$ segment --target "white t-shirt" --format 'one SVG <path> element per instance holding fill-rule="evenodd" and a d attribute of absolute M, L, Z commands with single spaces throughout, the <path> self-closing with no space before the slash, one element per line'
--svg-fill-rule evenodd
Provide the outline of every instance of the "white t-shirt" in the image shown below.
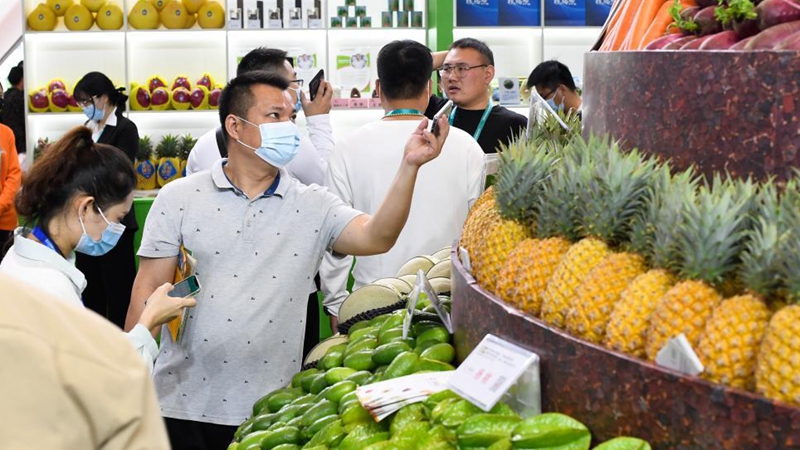
<path fill-rule="evenodd" d="M 309 138 L 301 133 L 298 152 L 294 159 L 286 166 L 286 170 L 294 177 L 306 185 L 315 184 L 322 185 L 327 168 L 328 160 L 334 145 L 329 115 L 322 114 L 306 117 Z M 187 165 L 187 175 L 211 169 L 215 162 L 221 159 L 216 138 L 216 128 L 202 135 L 198 140 L 189 155 Z"/>
<path fill-rule="evenodd" d="M 15 232 L 14 243 L 0 264 L 0 271 L 18 280 L 79 308 L 84 308 L 81 295 L 87 284 L 84 276 L 75 266 L 75 256 L 73 252 L 67 260 L 46 246 L 22 236 L 22 229 L 18 228 Z M 129 332 L 125 334 L 152 373 L 153 364 L 158 354 L 158 346 L 149 331 L 142 324 L 138 324 Z"/>
<path fill-rule="evenodd" d="M 429 254 L 443 247 L 451 245 L 461 229 L 471 202 L 482 193 L 485 177 L 484 154 L 478 143 L 464 131 L 451 127 L 447 140 L 441 153 L 437 158 L 421 167 L 416 182 L 409 217 L 394 247 L 383 255 L 357 257 L 354 271 L 355 289 L 383 277 L 392 277 L 407 260 L 418 255 Z M 346 203 L 368 214 L 374 214 L 382 203 L 401 163 L 406 142 L 419 123 L 417 120 L 380 120 L 363 126 L 337 142 L 329 163 L 326 185 Z M 326 254 L 320 272 L 326 308 L 337 315 L 339 306 L 347 295 L 346 285 L 352 261 L 351 256 L 343 259 Z"/>

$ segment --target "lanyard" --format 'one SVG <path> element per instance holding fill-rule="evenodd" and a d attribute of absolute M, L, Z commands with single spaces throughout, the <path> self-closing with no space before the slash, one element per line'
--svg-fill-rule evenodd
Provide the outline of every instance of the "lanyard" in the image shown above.
<path fill-rule="evenodd" d="M 479 138 L 485 125 L 493 106 L 491 99 L 490 98 L 488 104 L 472 137 L 477 141 Z M 453 125 L 454 120 L 457 107 L 453 107 L 452 111 L 450 115 L 449 120 L 450 125 Z"/>
<path fill-rule="evenodd" d="M 33 227 L 32 233 L 42 244 L 54 251 L 61 256 L 61 252 L 57 248 L 52 241 L 39 226 Z"/>
<path fill-rule="evenodd" d="M 422 112 L 416 109 L 404 108 L 388 111 L 383 117 L 404 116 L 422 116 L 423 114 Z"/>

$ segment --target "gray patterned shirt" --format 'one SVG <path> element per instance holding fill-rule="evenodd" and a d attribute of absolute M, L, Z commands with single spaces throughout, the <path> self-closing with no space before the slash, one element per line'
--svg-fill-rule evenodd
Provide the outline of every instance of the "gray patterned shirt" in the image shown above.
<path fill-rule="evenodd" d="M 197 275 L 203 290 L 197 297 L 197 305 L 191 312 L 180 344 L 173 343 L 168 332 L 162 331 L 161 352 L 156 362 L 154 377 L 163 415 L 172 418 L 225 425 L 238 425 L 250 415 L 253 402 L 270 391 L 287 385 L 301 364 L 309 283 L 318 269 L 324 252 L 329 249 L 349 222 L 362 213 L 347 206 L 325 188 L 316 185 L 304 186 L 282 170 L 274 185 L 260 197 L 251 200 L 232 184 L 222 169 L 225 160 L 221 160 L 209 171 L 198 173 L 166 185 L 158 195 L 147 218 L 139 256 L 151 258 L 175 257 L 182 242 L 198 261 Z"/>

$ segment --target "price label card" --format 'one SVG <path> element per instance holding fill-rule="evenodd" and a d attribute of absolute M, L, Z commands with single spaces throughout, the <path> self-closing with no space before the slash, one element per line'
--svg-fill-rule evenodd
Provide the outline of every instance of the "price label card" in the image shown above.
<path fill-rule="evenodd" d="M 488 333 L 481 342 L 458 368 L 450 379 L 449 388 L 485 411 L 491 410 L 500 399 L 528 368 L 533 363 L 539 359 L 537 355 L 516 345 Z"/>
<path fill-rule="evenodd" d="M 656 359 L 657 364 L 686 374 L 694 376 L 698 375 L 704 371 L 704 367 L 688 340 L 683 333 L 669 340 L 665 346 L 658 352 Z"/>
<path fill-rule="evenodd" d="M 418 301 L 420 293 L 420 289 L 416 286 L 415 286 L 410 295 L 407 304 L 407 309 L 406 314 L 404 318 L 403 327 L 402 338 L 405 340 L 408 336 L 408 331 L 409 331 L 413 321 L 413 317 L 416 310 L 416 305 Z"/>

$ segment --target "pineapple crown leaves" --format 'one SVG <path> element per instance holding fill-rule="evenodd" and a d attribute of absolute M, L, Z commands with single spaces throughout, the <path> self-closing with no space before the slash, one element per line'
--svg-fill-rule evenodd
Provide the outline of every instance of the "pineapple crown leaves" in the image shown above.
<path fill-rule="evenodd" d="M 585 144 L 590 148 L 603 149 L 605 156 L 587 164 L 591 175 L 578 192 L 579 201 L 577 214 L 582 235 L 596 237 L 613 246 L 622 243 L 628 235 L 629 228 L 633 219 L 646 205 L 648 194 L 651 190 L 651 180 L 655 171 L 656 161 L 650 158 L 645 158 L 636 150 L 624 154 L 616 142 L 612 143 L 608 137 L 602 138 L 591 137 Z"/>
<path fill-rule="evenodd" d="M 752 204 L 751 200 L 743 197 L 743 193 L 752 189 L 752 181 L 743 182 L 750 187 L 736 187 L 739 183 L 728 180 L 723 181 L 718 174 L 714 176 L 713 186 L 704 185 L 699 188 L 695 202 L 687 203 L 683 212 L 684 221 L 677 239 L 678 248 L 682 257 L 679 270 L 681 276 L 688 279 L 701 280 L 718 287 L 737 265 L 749 222 L 749 208 Z"/>
<path fill-rule="evenodd" d="M 582 121 L 577 114 L 570 111 L 569 113 L 558 112 L 558 117 L 551 114 L 545 115 L 544 119 L 536 122 L 536 126 L 532 128 L 528 140 L 540 143 L 540 145 L 556 148 L 562 148 L 568 144 L 571 139 L 580 134 Z M 567 126 L 566 130 L 558 120 L 559 117 Z"/>
<path fill-rule="evenodd" d="M 646 253 L 652 265 L 674 271 L 677 267 L 677 262 L 680 258 L 677 246 L 678 232 L 683 221 L 683 210 L 686 204 L 695 203 L 695 198 L 700 180 L 693 167 L 666 180 L 663 190 L 657 191 L 654 204 L 654 213 L 652 217 L 653 231 Z"/>
<path fill-rule="evenodd" d="M 179 155 L 182 160 L 187 160 L 190 152 L 195 145 L 198 139 L 192 137 L 191 134 L 186 134 L 180 138 L 180 150 Z"/>
<path fill-rule="evenodd" d="M 663 200 L 663 194 L 669 188 L 671 180 L 670 166 L 667 163 L 655 171 L 652 181 L 652 184 L 648 190 L 647 195 L 646 208 L 642 208 L 632 219 L 628 246 L 631 251 L 644 255 L 650 260 L 649 250 L 654 237 L 657 220 L 660 207 Z"/>
<path fill-rule="evenodd" d="M 578 182 L 581 177 L 586 177 L 587 171 L 582 171 L 580 166 L 564 162 L 542 185 L 542 200 L 537 207 L 537 223 L 536 232 L 538 237 L 543 239 L 557 236 L 561 236 L 571 241 L 575 241 L 579 238 L 576 228 L 577 219 L 575 214 L 578 186 Z"/>
<path fill-rule="evenodd" d="M 790 300 L 800 304 L 800 265 L 800 179 L 792 179 L 787 184 L 780 199 L 779 216 L 780 230 L 786 234 L 781 234 L 778 249 L 778 266 L 783 286 L 786 290 L 787 296 Z"/>
<path fill-rule="evenodd" d="M 139 142 L 136 157 L 137 161 L 143 161 L 148 159 L 152 156 L 153 148 L 151 140 L 149 136 L 144 136 L 139 139 Z"/>
<path fill-rule="evenodd" d="M 747 233 L 743 251 L 741 255 L 740 277 L 749 290 L 766 298 L 774 297 L 783 287 L 783 279 L 780 275 L 780 257 L 778 252 L 783 243 L 789 236 L 792 230 L 785 227 L 786 222 L 781 222 L 777 190 L 771 179 L 762 185 L 757 197 L 754 225 Z"/>
<path fill-rule="evenodd" d="M 537 146 L 535 141 L 528 141 L 520 138 L 511 143 L 509 147 L 502 146 L 499 156 L 499 165 L 495 190 L 495 197 L 501 216 L 506 219 L 514 220 L 526 226 L 532 226 L 536 220 L 536 205 L 540 203 L 543 181 L 549 177 L 558 161 L 557 155 L 553 152 Z"/>
<path fill-rule="evenodd" d="M 156 149 L 156 152 L 159 158 L 173 158 L 178 156 L 180 149 L 180 145 L 179 138 L 174 135 L 168 134 L 168 135 L 163 136 Z"/>

